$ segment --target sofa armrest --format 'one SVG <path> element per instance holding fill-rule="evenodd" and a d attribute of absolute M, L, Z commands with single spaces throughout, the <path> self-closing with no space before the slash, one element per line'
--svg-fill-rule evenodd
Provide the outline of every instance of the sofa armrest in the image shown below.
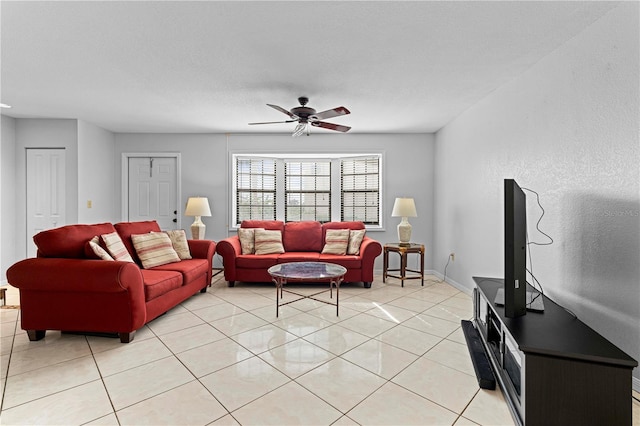
<path fill-rule="evenodd" d="M 209 264 L 207 278 L 207 282 L 211 283 L 212 276 L 213 260 L 214 255 L 216 250 L 216 242 L 209 240 L 187 240 L 192 257 L 198 259 L 206 259 Z"/>
<path fill-rule="evenodd" d="M 374 278 L 374 266 L 375 258 L 382 253 L 382 245 L 377 241 L 369 237 L 365 236 L 360 247 L 360 255 L 362 258 L 362 278 L 364 282 L 372 282 Z"/>
<path fill-rule="evenodd" d="M 232 282 L 236 280 L 236 258 L 242 254 L 241 244 L 238 236 L 232 236 L 218 242 L 216 249 L 217 253 L 223 258 L 223 264 L 225 280 Z"/>
<path fill-rule="evenodd" d="M 29 258 L 21 261 L 11 266 L 7 271 L 7 279 L 11 285 L 20 289 L 30 291 L 100 293 L 131 292 L 139 295 L 144 303 L 144 294 L 143 279 L 139 268 L 136 264 L 129 262 L 80 259 L 46 258 Z"/>

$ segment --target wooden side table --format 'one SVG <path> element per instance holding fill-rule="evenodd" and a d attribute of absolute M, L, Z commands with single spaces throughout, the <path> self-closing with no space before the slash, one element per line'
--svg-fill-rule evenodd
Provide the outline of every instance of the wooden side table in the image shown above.
<path fill-rule="evenodd" d="M 424 286 L 424 256 L 425 250 L 424 245 L 411 243 L 407 245 L 396 243 L 386 243 L 383 248 L 383 257 L 384 261 L 383 266 L 383 283 L 386 282 L 386 277 L 393 277 L 401 280 L 401 286 L 404 287 L 404 281 L 410 279 L 421 279 L 421 285 Z M 407 255 L 410 253 L 415 253 L 420 255 L 420 270 L 407 269 Z M 388 269 L 389 253 L 391 252 L 395 252 L 399 254 L 401 263 L 399 269 Z M 388 273 L 390 272 L 396 272 L 397 270 L 401 275 L 394 275 Z M 406 272 L 410 272 L 416 275 L 407 276 Z"/>

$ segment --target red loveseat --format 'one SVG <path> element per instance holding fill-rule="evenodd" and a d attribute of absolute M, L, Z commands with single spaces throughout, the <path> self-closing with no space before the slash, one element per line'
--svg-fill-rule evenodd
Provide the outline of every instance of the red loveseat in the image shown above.
<path fill-rule="evenodd" d="M 73 332 L 117 333 L 124 344 L 131 341 L 136 330 L 180 303 L 199 291 L 204 292 L 211 282 L 212 272 L 212 259 L 215 252 L 215 242 L 206 240 L 187 240 L 192 258 L 147 269 L 142 269 L 130 235 L 161 231 L 156 221 L 139 222 L 105 223 L 89 225 L 70 225 L 42 232 L 33 237 L 38 249 L 38 257 L 23 260 L 11 266 L 7 272 L 8 283 L 20 289 L 21 325 L 32 341 L 43 339 L 47 330 L 59 330 Z M 98 260 L 90 258 L 85 247 L 94 236 L 108 234 L 117 231 L 134 262 Z"/>
<path fill-rule="evenodd" d="M 282 244 L 285 252 L 277 254 L 243 254 L 239 236 L 235 235 L 218 242 L 216 248 L 217 253 L 222 256 L 225 276 L 229 287 L 234 287 L 235 281 L 250 282 L 271 282 L 272 278 L 267 271 L 269 267 L 280 263 L 310 261 L 334 263 L 346 268 L 347 272 L 344 278 L 344 282 L 363 282 L 365 288 L 370 288 L 374 277 L 374 259 L 381 254 L 382 250 L 381 244 L 365 235 L 360 246 L 359 255 L 350 255 L 326 254 L 322 253 L 325 242 L 326 233 L 328 229 L 339 230 L 343 229 L 356 230 L 366 229 L 362 222 L 329 222 L 322 224 L 316 221 L 284 222 L 280 221 L 246 220 L 241 223 L 241 228 L 260 228 L 268 230 L 276 230 L 282 232 Z"/>

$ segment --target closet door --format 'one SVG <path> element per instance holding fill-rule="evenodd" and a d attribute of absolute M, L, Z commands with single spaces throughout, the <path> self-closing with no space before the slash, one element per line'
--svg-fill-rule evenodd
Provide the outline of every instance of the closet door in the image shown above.
<path fill-rule="evenodd" d="M 65 149 L 37 149 L 27 148 L 27 187 L 26 191 L 27 207 L 27 228 L 26 239 L 27 257 L 35 257 L 37 249 L 33 241 L 33 236 L 41 231 L 61 226 L 66 224 L 65 209 L 66 198 L 65 187 Z"/>

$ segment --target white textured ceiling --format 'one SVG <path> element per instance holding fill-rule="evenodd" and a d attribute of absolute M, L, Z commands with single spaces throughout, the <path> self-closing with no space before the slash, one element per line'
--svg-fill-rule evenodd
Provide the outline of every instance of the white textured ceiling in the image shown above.
<path fill-rule="evenodd" d="M 78 118 L 115 132 L 197 132 L 236 133 L 291 132 L 295 123 L 248 127 L 247 122 L 284 120 L 288 117 L 264 105 L 269 102 L 289 109 L 297 105 L 297 98 L 305 94 L 318 111 L 345 105 L 352 115 L 326 120 L 351 126 L 357 133 L 434 132 L 489 93 L 514 78 L 618 5 L 614 2 L 398 2 L 302 2 L 201 2 L 110 2 L 19 2 L 1 1 L 0 5 L 1 25 L 1 101 L 14 107 L 1 113 L 14 117 Z"/>

